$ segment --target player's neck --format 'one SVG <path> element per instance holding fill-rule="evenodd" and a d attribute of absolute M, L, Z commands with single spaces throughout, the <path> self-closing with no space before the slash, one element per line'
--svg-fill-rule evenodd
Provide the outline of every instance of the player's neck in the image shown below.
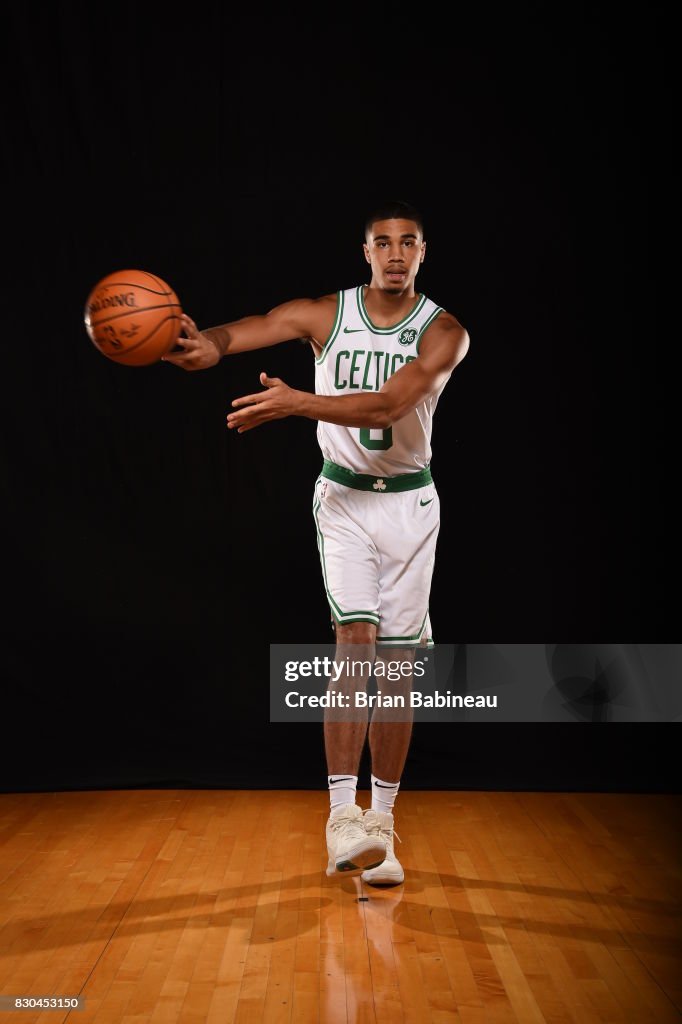
<path fill-rule="evenodd" d="M 404 318 L 413 308 L 417 300 L 417 294 L 412 283 L 410 287 L 398 293 L 387 292 L 371 283 L 364 290 L 364 301 L 365 307 L 373 322 L 378 326 L 390 326 Z"/>

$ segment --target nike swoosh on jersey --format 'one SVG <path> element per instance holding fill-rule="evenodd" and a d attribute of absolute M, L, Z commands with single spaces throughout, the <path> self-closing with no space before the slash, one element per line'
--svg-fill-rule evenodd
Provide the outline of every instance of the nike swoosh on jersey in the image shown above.
<path fill-rule="evenodd" d="M 360 333 L 365 329 L 350 329 L 346 327 L 345 326 L 343 333 Z"/>

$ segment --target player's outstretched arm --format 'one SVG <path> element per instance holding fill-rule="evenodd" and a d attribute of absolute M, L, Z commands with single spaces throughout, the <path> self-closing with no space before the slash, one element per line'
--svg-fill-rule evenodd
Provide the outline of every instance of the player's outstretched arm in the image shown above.
<path fill-rule="evenodd" d="M 227 427 L 241 433 L 268 421 L 295 415 L 353 427 L 386 428 L 403 417 L 439 388 L 465 356 L 469 347 L 469 334 L 450 313 L 443 312 L 426 331 L 421 340 L 419 356 L 392 375 L 378 392 L 363 392 L 355 395 L 327 396 L 291 389 L 279 378 L 271 378 L 262 372 L 260 378 L 264 391 L 240 397 L 231 403 L 235 410 L 227 415 Z"/>
<path fill-rule="evenodd" d="M 382 411 L 385 421 L 380 425 L 388 426 L 400 419 L 419 405 L 431 394 L 438 391 L 467 353 L 470 345 L 470 339 L 467 331 L 452 314 L 443 311 L 426 331 L 420 341 L 418 358 L 400 368 L 385 383 L 377 395 L 384 402 Z"/>
<path fill-rule="evenodd" d="M 200 331 L 193 320 L 186 314 L 182 314 L 182 332 L 177 342 L 176 348 L 165 356 L 163 360 L 187 370 L 205 369 L 216 365 L 223 356 L 271 346 L 303 336 L 326 339 L 334 323 L 336 308 L 336 295 L 329 295 L 316 299 L 295 299 L 277 306 L 266 314 L 249 316 L 212 328 Z"/>

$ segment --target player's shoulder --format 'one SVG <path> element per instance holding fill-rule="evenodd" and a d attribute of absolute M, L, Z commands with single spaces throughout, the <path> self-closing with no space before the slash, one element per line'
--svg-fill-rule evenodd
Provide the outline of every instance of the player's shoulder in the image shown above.
<path fill-rule="evenodd" d="M 419 344 L 419 355 L 433 356 L 440 362 L 444 361 L 453 367 L 462 360 L 467 353 L 470 345 L 470 338 L 468 332 L 455 315 L 442 308 L 439 313 L 426 328 Z"/>
<path fill-rule="evenodd" d="M 302 317 L 305 323 L 305 331 L 300 340 L 306 343 L 310 343 L 316 356 L 320 354 L 333 328 L 336 318 L 338 299 L 338 293 L 335 292 L 312 298 L 298 300 Z"/>
<path fill-rule="evenodd" d="M 433 321 L 433 325 L 438 325 L 440 329 L 447 331 L 458 330 L 464 330 L 463 326 L 454 314 L 443 308 L 441 308 L 438 314 Z"/>
<path fill-rule="evenodd" d="M 300 307 L 298 308 L 314 312 L 319 311 L 334 311 L 336 307 L 338 294 L 337 292 L 315 297 L 302 297 L 291 301 L 290 305 Z"/>
<path fill-rule="evenodd" d="M 445 309 L 441 309 L 437 316 L 434 317 L 424 333 L 424 337 L 443 338 L 454 341 L 464 336 L 468 337 L 468 332 L 455 315 Z"/>
<path fill-rule="evenodd" d="M 338 292 L 333 292 L 317 297 L 314 301 L 317 303 L 324 306 L 336 306 L 338 299 Z"/>

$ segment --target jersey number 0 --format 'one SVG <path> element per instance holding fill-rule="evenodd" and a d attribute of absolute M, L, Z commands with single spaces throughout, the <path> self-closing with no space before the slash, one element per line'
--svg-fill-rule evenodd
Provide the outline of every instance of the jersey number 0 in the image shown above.
<path fill-rule="evenodd" d="M 374 433 L 380 433 L 381 437 L 375 438 L 371 437 L 372 428 L 360 428 L 360 441 L 363 446 L 369 450 L 386 450 L 392 446 L 392 427 L 390 426 L 380 430 L 374 429 Z"/>

